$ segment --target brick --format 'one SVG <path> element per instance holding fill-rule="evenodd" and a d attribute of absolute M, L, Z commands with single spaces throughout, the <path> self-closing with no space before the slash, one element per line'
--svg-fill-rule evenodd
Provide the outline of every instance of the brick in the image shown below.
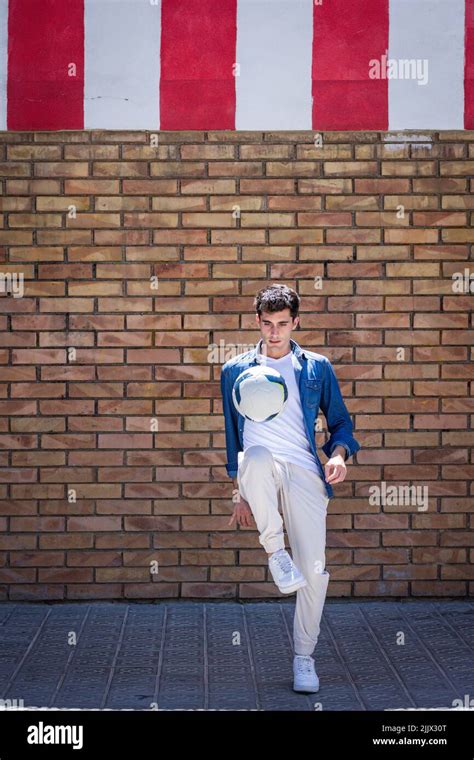
<path fill-rule="evenodd" d="M 434 176 L 436 173 L 436 162 L 432 161 L 418 161 L 413 160 L 409 161 L 381 161 L 381 172 L 382 176 Z"/>
<path fill-rule="evenodd" d="M 410 183 L 408 179 L 387 179 L 377 178 L 373 179 L 369 178 L 356 178 L 354 181 L 354 188 L 356 193 L 382 193 L 386 194 L 395 193 L 406 193 L 410 192 Z M 417 192 L 425 192 L 422 190 L 417 190 Z"/>
<path fill-rule="evenodd" d="M 263 166 L 261 162 L 241 161 L 230 162 L 221 161 L 223 162 L 217 161 L 208 163 L 208 172 L 210 177 L 225 177 L 229 176 L 236 177 L 259 177 L 263 175 Z M 267 170 L 268 177 L 272 173 Z"/>
<path fill-rule="evenodd" d="M 440 163 L 440 172 L 441 176 L 471 176 L 474 171 L 474 161 L 445 161 Z"/>
<path fill-rule="evenodd" d="M 474 230 L 470 229 L 460 228 L 452 228 L 448 229 L 442 229 L 441 234 L 443 242 L 452 243 L 470 243 L 474 242 Z"/>
<path fill-rule="evenodd" d="M 456 596 L 466 596 L 466 584 L 461 582 L 447 581 L 435 581 L 437 582 L 432 581 L 413 581 L 411 584 L 411 592 L 414 597 L 421 596 L 425 596 L 429 597 L 436 596 L 445 596 L 449 597 Z"/>
<path fill-rule="evenodd" d="M 149 175 L 147 162 L 143 161 L 128 161 L 118 162 L 96 161 L 92 163 L 92 175 L 95 177 L 146 177 Z"/>
<path fill-rule="evenodd" d="M 259 144 L 255 145 L 242 145 L 240 149 L 240 158 L 245 160 L 260 159 L 288 159 L 292 158 L 292 146 L 283 144 L 281 145 L 275 144 Z M 304 157 L 297 154 L 298 158 Z"/>
<path fill-rule="evenodd" d="M 326 235 L 326 242 L 330 244 L 336 244 L 341 243 L 350 244 L 373 243 L 377 243 L 381 242 L 381 231 L 377 229 L 336 229 L 332 228 L 327 230 Z"/>
<path fill-rule="evenodd" d="M 346 176 L 357 177 L 371 175 L 375 175 L 377 172 L 377 163 L 368 161 L 324 161 L 324 176 Z"/>
<path fill-rule="evenodd" d="M 64 150 L 64 159 L 83 159 L 87 160 L 100 159 L 119 159 L 119 146 L 107 145 L 65 145 Z M 125 147 L 123 157 L 128 158 L 125 152 L 126 148 Z"/>
<path fill-rule="evenodd" d="M 241 193 L 293 193 L 295 188 L 295 182 L 291 179 L 256 179 L 254 180 L 241 178 L 239 185 Z"/>
<path fill-rule="evenodd" d="M 290 161 L 286 162 L 282 161 L 269 161 L 266 165 L 266 173 L 268 177 L 316 177 L 321 175 L 321 163 L 316 161 Z"/>
<path fill-rule="evenodd" d="M 361 195 L 357 196 L 345 195 L 326 196 L 326 209 L 330 211 L 349 210 L 370 209 L 374 210 L 378 209 L 378 199 L 376 195 Z"/>
<path fill-rule="evenodd" d="M 350 193 L 352 190 L 352 179 L 340 179 L 319 178 L 315 179 L 304 179 L 298 180 L 298 193 L 323 194 L 333 194 Z"/>
<path fill-rule="evenodd" d="M 30 176 L 31 172 L 31 168 L 29 163 L 0 162 L 0 175 L 4 177 L 26 177 Z"/>
<path fill-rule="evenodd" d="M 324 227 L 341 226 L 350 226 L 352 221 L 351 213 L 316 213 L 297 213 L 297 222 L 299 227 L 307 227 L 320 226 Z"/>

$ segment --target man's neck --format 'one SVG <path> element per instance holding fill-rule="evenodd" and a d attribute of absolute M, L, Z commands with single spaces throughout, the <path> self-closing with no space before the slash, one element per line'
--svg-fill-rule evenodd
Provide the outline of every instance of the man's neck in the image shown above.
<path fill-rule="evenodd" d="M 289 343 L 285 346 L 276 348 L 268 344 L 266 346 L 266 357 L 274 359 L 278 359 L 282 358 L 290 353 L 291 353 L 291 344 Z"/>

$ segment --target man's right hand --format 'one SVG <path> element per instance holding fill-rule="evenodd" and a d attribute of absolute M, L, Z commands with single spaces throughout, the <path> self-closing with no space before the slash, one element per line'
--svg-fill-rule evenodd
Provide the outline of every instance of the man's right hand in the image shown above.
<path fill-rule="evenodd" d="M 238 524 L 244 527 L 251 527 L 252 523 L 253 516 L 248 502 L 241 498 L 240 501 L 235 504 L 233 513 L 228 525 L 232 525 L 233 522 L 236 521 L 236 525 Z"/>

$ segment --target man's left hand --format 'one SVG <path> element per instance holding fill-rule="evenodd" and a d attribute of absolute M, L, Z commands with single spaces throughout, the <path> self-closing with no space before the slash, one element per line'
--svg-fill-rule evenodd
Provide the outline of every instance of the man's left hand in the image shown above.
<path fill-rule="evenodd" d="M 333 484 L 341 482 L 346 478 L 347 472 L 347 468 L 344 460 L 344 456 L 340 454 L 335 454 L 327 462 L 324 467 L 326 482 Z"/>

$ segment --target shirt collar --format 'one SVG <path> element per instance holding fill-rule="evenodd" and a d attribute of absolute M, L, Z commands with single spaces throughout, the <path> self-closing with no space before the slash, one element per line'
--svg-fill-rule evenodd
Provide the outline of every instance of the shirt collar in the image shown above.
<path fill-rule="evenodd" d="M 261 353 L 261 349 L 263 344 L 263 339 L 261 338 L 258 342 L 253 352 L 253 357 L 258 364 L 262 363 L 265 359 L 265 356 Z M 299 358 L 301 357 L 306 359 L 305 353 L 301 348 L 297 342 L 290 338 L 290 344 L 292 352 L 295 355 Z"/>

